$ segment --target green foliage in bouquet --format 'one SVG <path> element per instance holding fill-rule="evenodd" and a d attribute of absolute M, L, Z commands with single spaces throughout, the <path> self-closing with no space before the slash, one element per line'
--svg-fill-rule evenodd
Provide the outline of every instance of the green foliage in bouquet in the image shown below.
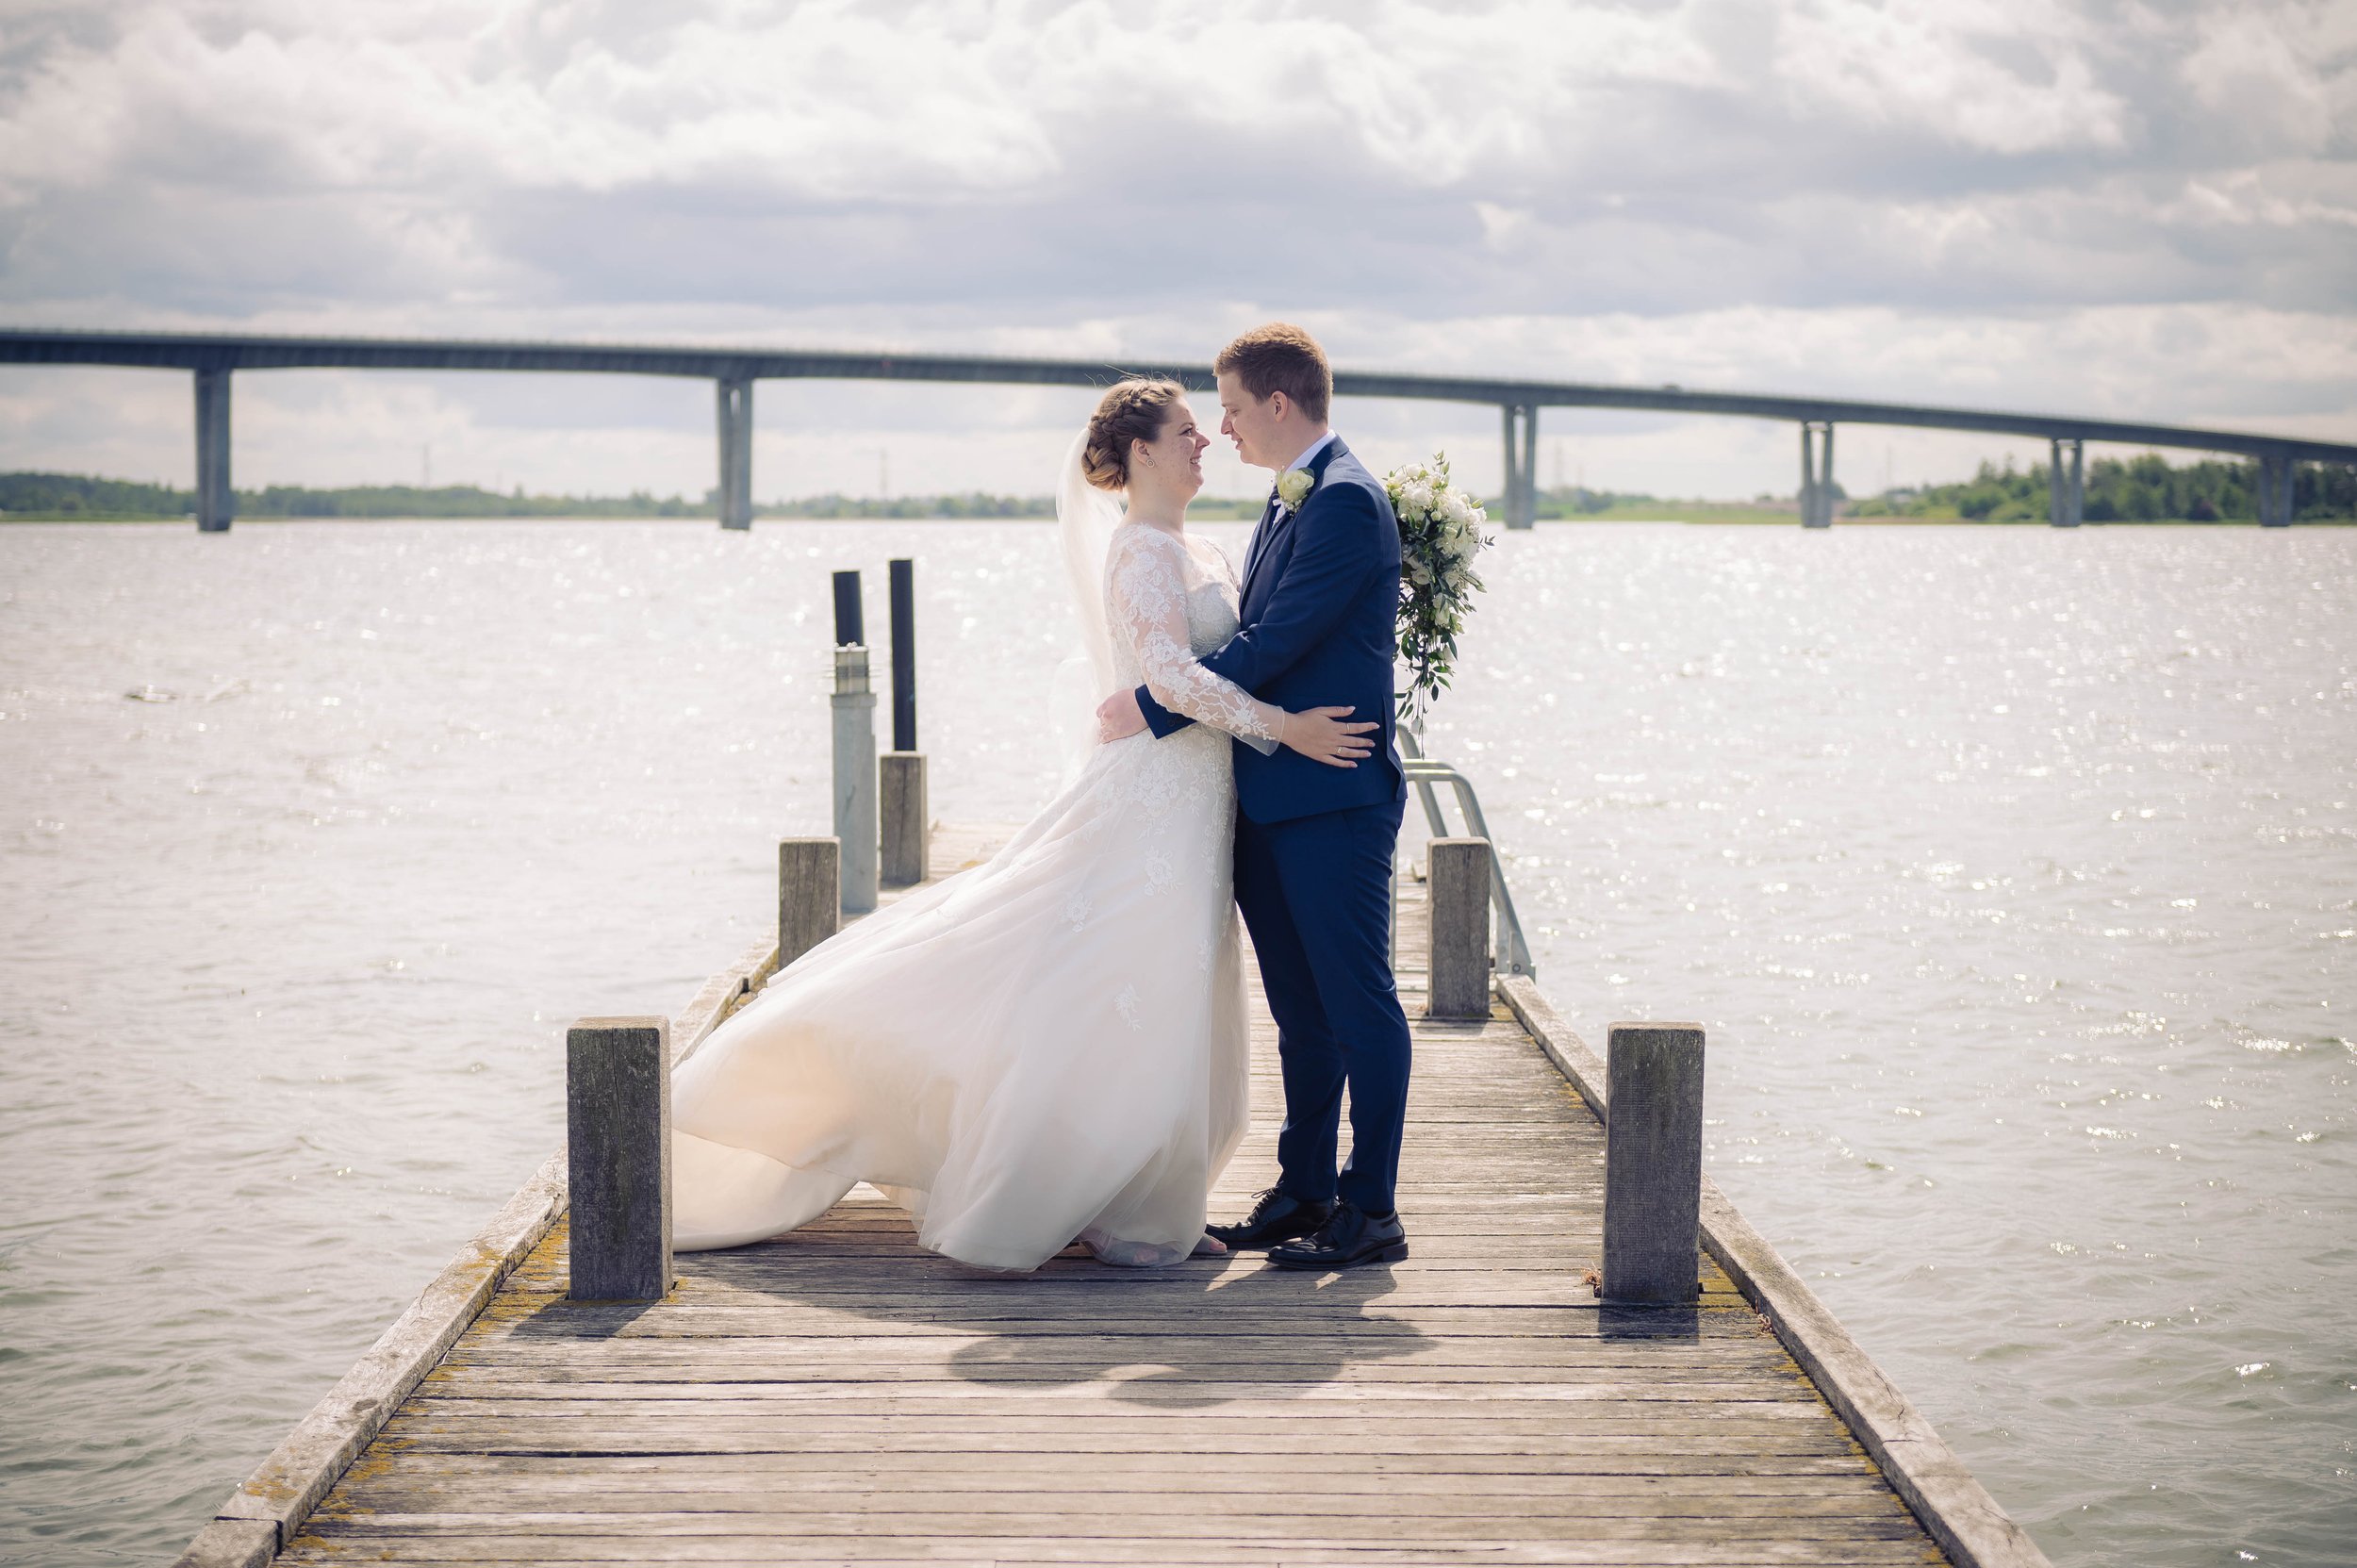
<path fill-rule="evenodd" d="M 1409 690 L 1400 697 L 1400 718 L 1416 724 L 1449 683 L 1458 655 L 1458 641 L 1473 593 L 1485 586 L 1472 568 L 1476 553 L 1493 541 L 1482 532 L 1487 514 L 1470 496 L 1451 483 L 1446 456 L 1437 454 L 1429 462 L 1404 466 L 1386 476 L 1385 483 L 1396 518 L 1402 547 L 1402 574 L 1397 633 L 1400 655 L 1410 671 Z"/>

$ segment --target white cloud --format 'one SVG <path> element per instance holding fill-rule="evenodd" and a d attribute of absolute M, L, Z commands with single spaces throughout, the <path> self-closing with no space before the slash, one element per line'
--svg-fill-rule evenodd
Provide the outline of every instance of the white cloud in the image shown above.
<path fill-rule="evenodd" d="M 0 51 L 0 314 L 19 321 L 913 345 L 1199 357 L 1226 332 L 1274 313 L 1309 319 L 1357 362 L 1976 401 L 2357 430 L 2345 358 L 2357 304 L 2357 12 L 2328 1 L 2167 10 L 2029 0 L 1876 5 L 1860 0 L 1686 0 L 1676 5 L 1205 0 L 906 0 L 900 4 L 594 0 L 138 0 L 25 9 Z M 502 423 L 503 392 L 437 381 L 407 404 L 272 390 L 246 378 L 239 464 L 249 478 L 415 449 L 405 421 L 536 486 L 578 489 L 624 462 L 649 466 L 634 483 L 696 488 L 708 411 L 559 387 L 538 404 L 639 434 L 583 444 Z M 118 453 L 102 411 L 53 374 L 11 371 L 0 464 L 51 467 Z M 893 444 L 882 402 L 853 395 L 797 409 L 791 473 L 828 468 L 824 446 Z M 909 482 L 1015 484 L 1030 460 L 998 462 L 990 440 L 939 422 Z M 1705 465 L 1719 490 L 1788 486 L 1781 458 L 1754 477 Z"/>
<path fill-rule="evenodd" d="M 2057 149 L 2121 147 L 2131 132 L 2128 103 L 2098 82 L 2083 47 L 2092 28 L 2073 10 L 2038 0 L 2002 5 L 1945 0 L 1938 6 L 1882 6 L 1856 0 L 1830 0 L 1821 7 L 1795 9 L 1779 36 L 1774 74 L 1788 101 L 1804 109 L 1815 103 L 1840 109 L 1861 126 L 1902 126 L 1988 152 L 2010 155 Z"/>
<path fill-rule="evenodd" d="M 2269 16 L 2235 8 L 2206 17 L 2200 23 L 2200 45 L 2184 60 L 2182 74 L 2200 103 L 2236 129 L 2240 139 L 2281 154 L 2319 154 L 2326 151 L 2332 132 L 2332 116 L 2325 83 L 2315 60 L 2303 58 L 2292 37 Z"/>

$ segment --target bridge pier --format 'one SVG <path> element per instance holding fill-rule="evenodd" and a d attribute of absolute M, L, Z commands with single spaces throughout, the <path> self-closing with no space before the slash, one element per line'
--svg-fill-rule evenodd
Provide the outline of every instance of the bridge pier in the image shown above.
<path fill-rule="evenodd" d="M 1802 483 L 1798 496 L 1802 525 L 1810 528 L 1830 528 L 1834 520 L 1833 472 L 1834 429 L 1831 421 L 1804 421 L 1801 425 Z M 1822 433 L 1821 452 L 1816 437 Z"/>
<path fill-rule="evenodd" d="M 194 376 L 197 526 L 201 532 L 224 532 L 230 529 L 234 509 L 234 493 L 231 481 L 230 371 L 224 368 L 195 370 Z"/>
<path fill-rule="evenodd" d="M 2056 527 L 2077 527 L 2084 521 L 2084 441 L 2074 438 L 2052 437 L 2051 441 L 2050 476 L 2050 524 Z M 2068 454 L 2068 469 L 2064 466 Z"/>
<path fill-rule="evenodd" d="M 1502 497 L 1506 527 L 1510 530 L 1526 530 L 1535 527 L 1537 478 L 1537 407 L 1531 404 L 1503 404 L 1502 409 L 1506 479 Z"/>
<path fill-rule="evenodd" d="M 718 439 L 718 471 L 717 508 L 719 524 L 723 529 L 750 530 L 752 519 L 751 489 L 752 381 L 748 378 L 723 378 L 716 382 Z"/>
<path fill-rule="evenodd" d="M 2261 453 L 2258 461 L 2257 515 L 2261 526 L 2284 527 L 2292 524 L 2294 511 L 2294 469 L 2289 454 L 2278 451 Z"/>

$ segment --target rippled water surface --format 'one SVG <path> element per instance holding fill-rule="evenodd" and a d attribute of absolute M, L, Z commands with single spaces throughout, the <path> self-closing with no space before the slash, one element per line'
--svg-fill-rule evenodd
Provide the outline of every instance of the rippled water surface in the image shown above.
<path fill-rule="evenodd" d="M 2357 1517 L 2357 530 L 1713 528 L 1558 525 L 1505 539 L 1431 745 L 1479 781 L 1550 994 L 1592 1042 L 1614 1017 L 1696 1017 L 1709 1028 L 1711 1169 L 2060 1564 L 2345 1563 Z M 825 829 L 825 572 L 917 558 L 924 734 L 941 817 L 1018 819 L 1044 796 L 1055 751 L 1039 712 L 1067 635 L 1050 531 L 1031 524 L 766 525 L 749 539 L 693 524 L 241 524 L 226 538 L 176 527 L 9 525 L 0 536 L 0 1561 L 93 1563 L 165 1559 L 559 1138 L 562 1023 L 584 1013 L 669 1011 L 771 918 L 773 839 Z"/>

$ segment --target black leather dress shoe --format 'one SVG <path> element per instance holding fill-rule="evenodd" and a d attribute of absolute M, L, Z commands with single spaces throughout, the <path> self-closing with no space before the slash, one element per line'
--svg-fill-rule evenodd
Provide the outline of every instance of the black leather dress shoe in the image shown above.
<path fill-rule="evenodd" d="M 1260 1194 L 1254 1209 L 1245 1219 L 1232 1226 L 1208 1226 L 1205 1233 L 1234 1249 L 1260 1249 L 1278 1243 L 1312 1235 L 1327 1223 L 1334 1212 L 1333 1203 L 1299 1200 L 1273 1187 Z"/>
<path fill-rule="evenodd" d="M 1327 1224 L 1312 1236 L 1270 1248 L 1268 1263 L 1282 1268 L 1324 1271 L 1343 1269 L 1377 1262 L 1392 1263 L 1408 1257 L 1409 1248 L 1405 1230 L 1395 1213 L 1376 1219 L 1346 1201 L 1338 1204 Z"/>

